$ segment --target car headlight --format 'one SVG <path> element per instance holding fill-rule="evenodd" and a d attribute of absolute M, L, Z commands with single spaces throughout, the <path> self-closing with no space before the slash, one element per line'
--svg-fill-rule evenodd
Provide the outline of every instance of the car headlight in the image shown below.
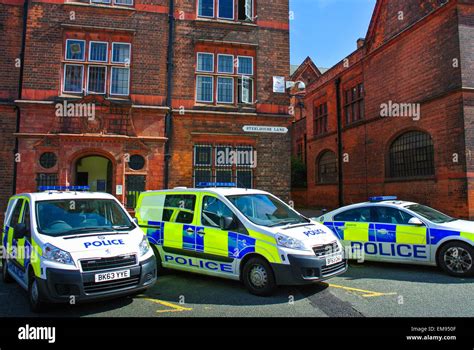
<path fill-rule="evenodd" d="M 297 239 L 281 234 L 277 234 L 276 238 L 277 242 L 278 245 L 284 247 L 288 248 L 301 250 L 305 250 L 306 248 L 303 242 Z"/>
<path fill-rule="evenodd" d="M 44 258 L 58 263 L 74 265 L 73 259 L 72 258 L 69 252 L 65 251 L 50 244 L 45 244 L 43 251 L 43 256 Z"/>
<path fill-rule="evenodd" d="M 140 256 L 142 256 L 146 254 L 150 249 L 151 248 L 149 243 L 148 240 L 147 236 L 144 235 L 142 240 L 139 245 L 139 250 Z"/>

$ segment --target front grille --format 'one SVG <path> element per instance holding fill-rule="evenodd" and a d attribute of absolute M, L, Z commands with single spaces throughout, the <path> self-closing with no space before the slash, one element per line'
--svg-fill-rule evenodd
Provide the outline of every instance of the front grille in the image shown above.
<path fill-rule="evenodd" d="M 319 257 L 330 255 L 340 251 L 340 249 L 336 241 L 332 243 L 323 245 L 315 246 L 314 245 L 313 250 L 316 256 Z"/>
<path fill-rule="evenodd" d="M 118 268 L 127 267 L 131 266 L 136 265 L 137 261 L 136 255 L 123 255 L 107 258 L 101 258 L 81 260 L 81 267 L 84 272 L 98 271 L 102 270 Z"/>
<path fill-rule="evenodd" d="M 136 276 L 133 276 L 129 278 L 125 279 L 96 283 L 94 282 L 84 282 L 84 289 L 85 293 L 89 294 L 105 292 L 127 288 L 137 286 L 140 280 L 140 275 Z"/>
<path fill-rule="evenodd" d="M 333 265 L 327 266 L 322 267 L 321 270 L 322 277 L 325 277 L 331 275 L 340 271 L 346 268 L 346 261 L 344 260 L 339 263 Z"/>

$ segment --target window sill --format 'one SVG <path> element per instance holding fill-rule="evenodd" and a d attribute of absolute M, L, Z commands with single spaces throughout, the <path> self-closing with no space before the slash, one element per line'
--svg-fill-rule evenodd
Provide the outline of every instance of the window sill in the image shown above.
<path fill-rule="evenodd" d="M 407 182 L 427 181 L 436 181 L 436 177 L 435 175 L 432 175 L 428 176 L 418 176 L 414 177 L 398 178 L 387 178 L 385 179 L 385 183 Z"/>
<path fill-rule="evenodd" d="M 194 22 L 200 23 L 198 22 L 206 23 L 227 24 L 236 25 L 240 25 L 252 27 L 258 27 L 258 25 L 254 22 L 244 21 L 228 20 L 215 18 L 211 18 L 197 17 Z"/>
<path fill-rule="evenodd" d="M 65 1 L 64 4 L 65 5 L 79 6 L 95 8 L 106 9 L 113 9 L 129 11 L 136 11 L 134 5 L 127 6 L 123 5 L 109 5 L 105 4 L 85 3 L 77 1 Z"/>

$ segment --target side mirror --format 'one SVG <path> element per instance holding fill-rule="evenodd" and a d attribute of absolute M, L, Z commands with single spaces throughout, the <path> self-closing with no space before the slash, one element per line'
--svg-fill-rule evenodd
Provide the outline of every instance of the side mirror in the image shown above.
<path fill-rule="evenodd" d="M 20 239 L 25 237 L 27 233 L 27 229 L 25 224 L 23 223 L 19 223 L 14 226 L 14 233 L 13 237 L 16 239 Z"/>
<path fill-rule="evenodd" d="M 235 227 L 236 221 L 233 217 L 221 217 L 220 220 L 220 226 L 222 230 L 229 230 Z"/>
<path fill-rule="evenodd" d="M 415 217 L 413 217 L 409 220 L 408 224 L 410 225 L 423 226 L 424 224 L 421 220 Z"/>
<path fill-rule="evenodd" d="M 139 222 L 137 218 L 135 217 L 134 216 L 133 221 L 137 226 L 139 226 Z"/>

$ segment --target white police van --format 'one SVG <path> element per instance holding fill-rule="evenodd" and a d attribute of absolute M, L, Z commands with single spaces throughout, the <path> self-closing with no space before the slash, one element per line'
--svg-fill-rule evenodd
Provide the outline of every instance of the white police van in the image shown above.
<path fill-rule="evenodd" d="M 323 225 L 305 217 L 268 192 L 256 190 L 234 188 L 235 183 L 200 183 L 196 189 L 180 188 L 169 190 L 143 192 L 140 196 L 135 210 L 139 225 L 146 233 L 157 257 L 157 269 L 170 268 L 242 281 L 250 292 L 257 295 L 270 295 L 277 285 L 294 285 L 311 283 L 327 279 L 345 272 L 347 265 L 341 243 L 335 234 Z"/>
<path fill-rule="evenodd" d="M 4 223 L 2 237 L 2 276 L 4 282 L 17 281 L 28 293 L 30 305 L 33 311 L 39 311 L 47 302 L 77 302 L 138 293 L 156 282 L 156 265 L 154 255 L 145 235 L 115 197 L 109 194 L 87 192 L 88 187 L 78 187 L 52 186 L 40 188 L 42 192 L 20 194 L 10 197 Z"/>

